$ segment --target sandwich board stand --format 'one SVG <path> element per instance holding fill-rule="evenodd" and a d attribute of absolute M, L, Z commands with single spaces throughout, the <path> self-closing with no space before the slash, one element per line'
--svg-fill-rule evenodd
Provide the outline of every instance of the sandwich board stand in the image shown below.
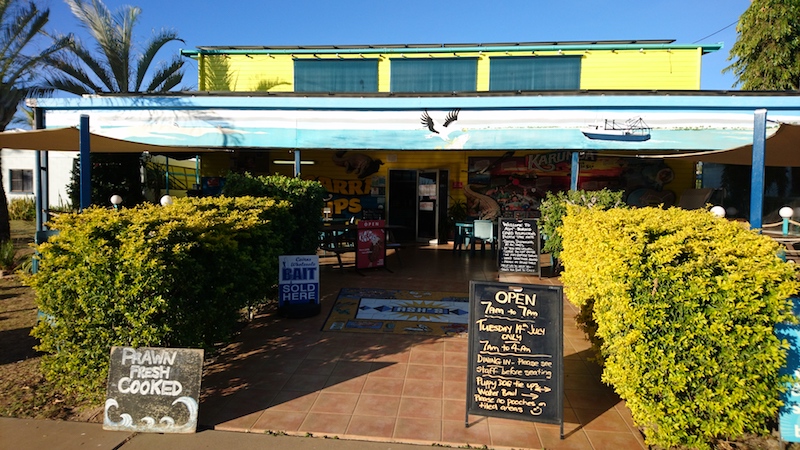
<path fill-rule="evenodd" d="M 385 220 L 362 220 L 358 222 L 357 229 L 356 256 L 356 270 L 376 268 L 386 268 L 386 249 Z"/>
<path fill-rule="evenodd" d="M 319 282 L 319 259 L 317 255 L 281 255 L 279 259 L 279 298 L 278 311 L 281 316 L 292 318 L 302 318 L 314 316 L 321 312 Z"/>
<path fill-rule="evenodd" d="M 561 425 L 561 439 L 564 437 L 563 410 L 563 288 L 558 286 L 522 284 L 513 286 L 506 283 L 470 281 L 469 350 L 467 384 L 467 409 L 464 426 L 469 427 L 469 414 Z"/>

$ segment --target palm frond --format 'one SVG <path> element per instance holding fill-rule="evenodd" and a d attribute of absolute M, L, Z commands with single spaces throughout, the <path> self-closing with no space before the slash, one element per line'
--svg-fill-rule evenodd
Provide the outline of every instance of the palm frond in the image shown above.
<path fill-rule="evenodd" d="M 65 0 L 73 14 L 97 43 L 97 51 L 91 52 L 77 41 L 65 51 L 51 60 L 59 62 L 55 69 L 61 74 L 48 77 L 52 86 L 100 92 L 140 92 L 157 52 L 168 42 L 181 41 L 175 32 L 160 32 L 144 46 L 145 51 L 136 58 L 134 50 L 133 31 L 142 10 L 138 7 L 124 6 L 112 14 L 101 0 Z M 154 89 L 161 90 L 175 88 L 184 75 L 181 71 L 184 61 L 176 57 L 162 69 L 157 71 L 148 85 Z M 132 73 L 134 61 L 136 61 L 136 74 Z M 71 54 L 75 59 L 68 59 L 66 54 Z"/>
<path fill-rule="evenodd" d="M 82 65 L 76 64 L 66 55 L 59 55 L 56 57 L 46 59 L 47 63 L 54 73 L 45 76 L 45 86 L 51 87 L 78 95 L 81 95 L 94 92 L 102 92 L 103 88 L 95 83 L 94 79 L 89 73 L 85 71 Z"/>
<path fill-rule="evenodd" d="M 9 78 L 9 74 L 21 72 L 17 68 L 30 65 L 29 60 L 33 58 L 22 53 L 33 40 L 47 21 L 48 14 L 38 10 L 33 3 L 28 6 L 17 10 L 18 14 L 9 19 L 4 17 L 0 31 L 0 54 L 2 58 L 0 65 L 0 78 L 6 82 Z"/>
<path fill-rule="evenodd" d="M 175 41 L 185 43 L 174 31 L 162 31 L 153 37 L 146 45 L 137 65 L 137 69 L 136 80 L 134 85 L 136 90 L 140 90 L 145 76 L 157 53 L 168 43 Z M 180 61 L 180 65 L 179 69 L 183 66 L 184 60 L 180 58 L 174 58 L 170 66 L 174 65 L 176 61 Z M 152 87 L 153 82 L 149 83 Z"/>
<path fill-rule="evenodd" d="M 184 61 L 178 58 L 174 58 L 169 65 L 161 67 L 153 75 L 151 81 L 146 90 L 146 92 L 163 92 L 167 91 L 182 81 L 183 74 L 181 71 Z M 173 84 L 167 88 L 163 86 L 166 84 Z M 173 78 L 177 77 L 177 82 L 173 82 Z M 166 83 L 168 79 L 171 83 Z"/>

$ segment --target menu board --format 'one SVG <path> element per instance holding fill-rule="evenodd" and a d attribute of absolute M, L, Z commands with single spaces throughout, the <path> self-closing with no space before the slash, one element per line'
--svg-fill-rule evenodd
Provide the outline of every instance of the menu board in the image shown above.
<path fill-rule="evenodd" d="M 466 425 L 471 414 L 537 422 L 561 424 L 563 428 L 563 288 L 559 286 L 529 285 L 509 285 L 504 283 L 472 281 L 470 285 L 469 352 Z"/>
<path fill-rule="evenodd" d="M 540 273 L 541 269 L 539 261 L 539 234 L 535 219 L 520 219 L 500 218 L 498 224 L 499 247 L 498 258 L 499 271 L 506 272 Z"/>

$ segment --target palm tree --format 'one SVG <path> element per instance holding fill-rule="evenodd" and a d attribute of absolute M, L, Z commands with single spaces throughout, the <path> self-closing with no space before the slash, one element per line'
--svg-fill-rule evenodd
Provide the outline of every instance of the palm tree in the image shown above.
<path fill-rule="evenodd" d="M 142 46 L 143 50 L 140 54 L 135 54 L 133 32 L 141 11 L 139 7 L 123 6 L 113 15 L 100 0 L 86 2 L 82 0 L 65 0 L 74 15 L 95 41 L 100 52 L 97 56 L 79 40 L 73 40 L 71 46 L 47 59 L 55 72 L 45 78 L 49 87 L 78 95 L 102 93 L 165 92 L 175 88 L 182 80 L 184 62 L 178 55 L 155 69 L 147 85 L 143 84 L 156 55 L 167 44 L 174 41 L 183 42 L 174 31 L 161 30 Z"/>
<path fill-rule="evenodd" d="M 177 56 L 152 68 L 157 53 L 167 44 L 174 41 L 183 42 L 174 31 L 162 30 L 142 45 L 136 43 L 137 47 L 142 48 L 141 53 L 135 53 L 133 32 L 141 11 L 139 7 L 123 6 L 112 14 L 101 0 L 65 0 L 82 27 L 88 31 L 95 43 L 98 51 L 93 52 L 79 40 L 73 40 L 70 46 L 48 58 L 48 63 L 54 71 L 45 77 L 47 87 L 75 94 L 165 92 L 174 88 L 182 81 L 184 60 Z M 140 177 L 140 161 L 137 155 L 114 154 L 116 155 L 90 156 L 93 166 L 99 168 L 92 173 L 92 203 L 106 202 L 108 197 L 102 197 L 105 188 L 124 186 L 123 201 L 125 205 L 131 206 L 144 201 Z M 144 80 L 150 75 L 149 82 Z"/>
<path fill-rule="evenodd" d="M 33 49 L 37 37 L 44 34 L 44 27 L 49 19 L 49 9 L 40 10 L 33 1 L 11 0 L 0 0 L 0 131 L 4 131 L 13 118 L 23 100 L 28 97 L 35 96 L 48 91 L 34 86 L 35 69 L 41 66 L 46 59 L 66 46 L 72 40 L 69 35 L 54 40 L 52 45 L 40 51 Z M 10 240 L 10 226 L 7 199 L 3 186 L 0 198 L 0 243 Z M 0 167 L 0 186 L 2 186 L 2 171 Z"/>

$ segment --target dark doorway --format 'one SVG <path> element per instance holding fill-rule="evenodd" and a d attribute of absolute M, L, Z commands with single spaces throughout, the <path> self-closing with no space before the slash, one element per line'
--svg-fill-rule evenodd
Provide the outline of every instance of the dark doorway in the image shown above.
<path fill-rule="evenodd" d="M 392 231 L 396 239 L 400 242 L 412 242 L 416 241 L 417 180 L 417 172 L 414 170 L 389 170 L 387 222 L 390 225 L 398 228 Z"/>
<path fill-rule="evenodd" d="M 447 217 L 448 173 L 447 170 L 389 170 L 387 223 L 399 228 L 393 231 L 396 239 L 402 242 L 430 242 L 442 238 L 438 235 L 447 227 L 442 226 Z"/>

